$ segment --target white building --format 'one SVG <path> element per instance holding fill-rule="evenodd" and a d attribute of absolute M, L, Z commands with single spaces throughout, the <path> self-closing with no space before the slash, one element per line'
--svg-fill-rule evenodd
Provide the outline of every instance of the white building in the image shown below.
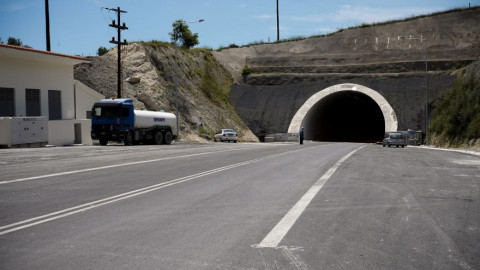
<path fill-rule="evenodd" d="M 0 44 L 0 146 L 32 145 L 45 144 L 60 146 L 75 144 L 91 145 L 89 111 L 95 102 L 105 97 L 73 78 L 73 67 L 77 64 L 89 61 L 85 58 L 15 46 Z"/>

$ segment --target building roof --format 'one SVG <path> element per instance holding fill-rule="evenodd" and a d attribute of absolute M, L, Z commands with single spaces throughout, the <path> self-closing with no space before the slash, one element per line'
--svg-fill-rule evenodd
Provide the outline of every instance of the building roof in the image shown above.
<path fill-rule="evenodd" d="M 12 52 L 16 52 L 21 53 L 22 51 L 26 53 L 27 54 L 33 54 L 38 56 L 53 57 L 51 58 L 60 57 L 66 60 L 74 60 L 70 62 L 73 62 L 74 64 L 86 62 L 90 61 L 87 58 L 76 56 L 47 51 L 35 49 L 31 48 L 4 44 L 0 44 L 0 56 L 2 53 L 2 48 L 4 48 L 8 50 L 6 51 Z"/>

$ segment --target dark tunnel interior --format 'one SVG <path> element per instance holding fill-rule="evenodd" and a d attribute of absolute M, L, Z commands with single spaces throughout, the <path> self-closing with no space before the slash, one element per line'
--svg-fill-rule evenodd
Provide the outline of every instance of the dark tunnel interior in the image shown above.
<path fill-rule="evenodd" d="M 379 107 L 373 99 L 366 95 L 358 92 L 350 91 L 343 91 L 329 95 L 322 99 L 313 106 L 306 116 L 302 124 L 305 129 L 305 139 L 309 140 L 318 141 L 347 142 L 373 142 L 382 141 L 385 129 L 385 123 L 383 115 Z"/>

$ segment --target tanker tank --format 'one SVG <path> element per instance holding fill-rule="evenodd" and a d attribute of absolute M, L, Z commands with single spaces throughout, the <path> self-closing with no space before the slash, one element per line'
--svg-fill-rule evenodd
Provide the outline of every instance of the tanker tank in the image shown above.
<path fill-rule="evenodd" d="M 173 134 L 177 134 L 176 125 L 176 118 L 175 114 L 171 113 L 154 111 L 138 110 L 134 110 L 135 117 L 135 121 L 134 128 L 150 128 L 154 126 L 170 126 L 172 130 Z"/>

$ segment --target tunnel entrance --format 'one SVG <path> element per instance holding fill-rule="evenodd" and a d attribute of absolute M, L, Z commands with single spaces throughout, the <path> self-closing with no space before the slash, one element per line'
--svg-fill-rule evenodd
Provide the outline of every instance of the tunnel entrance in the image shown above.
<path fill-rule="evenodd" d="M 377 92 L 367 87 L 355 84 L 338 84 L 322 90 L 316 93 L 307 100 L 296 113 L 289 126 L 288 133 L 298 133 L 301 127 L 305 127 L 305 139 L 317 141 L 354 142 L 373 142 L 382 141 L 385 131 L 396 131 L 398 126 L 396 115 L 393 109 L 384 97 Z"/>
<path fill-rule="evenodd" d="M 332 94 L 324 98 L 313 106 L 308 113 L 305 118 L 302 126 L 305 127 L 305 139 L 309 140 L 320 141 L 351 142 L 376 142 L 382 140 L 385 132 L 385 125 L 383 115 L 378 105 L 371 98 L 364 94 L 351 91 L 344 91 Z"/>

